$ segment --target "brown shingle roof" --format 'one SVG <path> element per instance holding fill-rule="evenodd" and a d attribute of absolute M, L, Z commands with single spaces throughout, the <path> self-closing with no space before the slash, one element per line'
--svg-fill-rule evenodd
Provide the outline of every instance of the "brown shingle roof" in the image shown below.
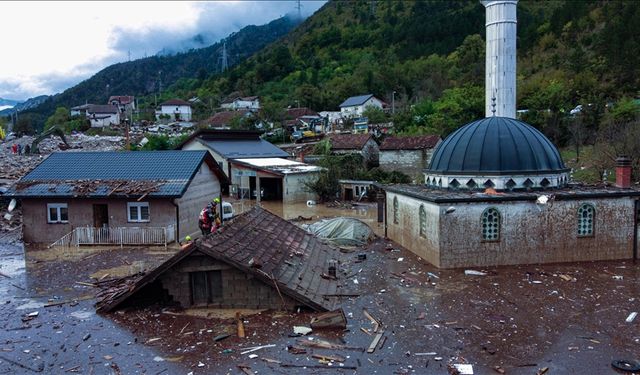
<path fill-rule="evenodd" d="M 440 136 L 436 135 L 424 135 L 422 136 L 394 137 L 392 136 L 385 138 L 380 147 L 380 150 L 417 150 L 434 148 L 440 140 Z"/>
<path fill-rule="evenodd" d="M 185 101 L 180 99 L 170 99 L 160 104 L 160 106 L 191 106 L 191 103 Z"/>
<path fill-rule="evenodd" d="M 111 96 L 108 101 L 108 103 L 111 103 L 113 101 L 117 101 L 122 105 L 128 104 L 134 101 L 134 97 L 132 96 Z"/>
<path fill-rule="evenodd" d="M 361 150 L 372 136 L 371 134 L 330 134 L 329 137 L 331 143 L 332 149 L 349 150 Z"/>
<path fill-rule="evenodd" d="M 227 126 L 231 124 L 232 118 L 245 116 L 250 111 L 246 110 L 241 110 L 239 111 L 225 111 L 217 113 L 213 116 L 207 120 L 207 123 L 214 127 Z"/>
<path fill-rule="evenodd" d="M 198 240 L 189 249 L 181 251 L 149 273 L 136 281 L 133 287 L 122 293 L 98 304 L 100 311 L 111 311 L 145 286 L 154 281 L 162 274 L 193 252 L 197 251 L 230 265 L 273 287 L 275 279 L 280 292 L 313 309 L 322 311 L 333 309 L 334 303 L 324 295 L 337 293 L 337 281 L 320 277 L 325 273 L 329 259 L 338 259 L 340 255 L 339 251 L 324 243 L 318 238 L 289 222 L 259 207 L 255 208 L 238 216 L 215 233 Z M 251 267 L 248 262 L 252 259 L 262 265 L 260 268 Z"/>

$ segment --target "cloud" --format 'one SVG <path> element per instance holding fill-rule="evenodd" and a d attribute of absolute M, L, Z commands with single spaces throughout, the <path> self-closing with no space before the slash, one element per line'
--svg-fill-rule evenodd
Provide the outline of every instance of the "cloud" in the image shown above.
<path fill-rule="evenodd" d="M 4 60 L 0 74 L 0 96 L 23 99 L 44 94 L 54 94 L 72 86 L 114 63 L 141 58 L 155 54 L 163 50 L 173 53 L 212 44 L 247 25 L 261 25 L 289 13 L 296 14 L 295 1 L 250 1 L 174 2 L 164 1 L 160 2 L 44 2 L 35 7 L 30 2 L 0 2 L 0 14 L 12 14 L 0 23 L 0 41 L 5 51 L 20 51 L 9 60 Z M 326 1 L 302 1 L 302 16 L 308 16 L 321 7 Z M 21 35 L 17 38 L 8 38 L 7 35 Z"/>

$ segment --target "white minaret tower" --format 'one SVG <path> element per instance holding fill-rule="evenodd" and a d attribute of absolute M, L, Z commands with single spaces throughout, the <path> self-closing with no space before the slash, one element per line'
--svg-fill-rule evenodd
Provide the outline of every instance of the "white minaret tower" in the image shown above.
<path fill-rule="evenodd" d="M 481 0 L 482 5 L 486 8 L 486 66 L 485 97 L 486 117 L 494 116 L 516 118 L 516 44 L 517 22 L 516 12 L 517 0 Z"/>

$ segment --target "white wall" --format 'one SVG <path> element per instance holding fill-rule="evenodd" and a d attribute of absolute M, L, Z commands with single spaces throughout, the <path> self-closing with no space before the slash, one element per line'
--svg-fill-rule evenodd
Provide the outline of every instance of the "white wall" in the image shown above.
<path fill-rule="evenodd" d="M 192 117 L 192 110 L 190 106 L 182 105 L 180 106 L 161 106 L 160 111 L 156 111 L 156 116 L 159 120 L 159 115 L 169 115 L 173 121 L 175 119 L 175 114 L 178 113 L 181 121 L 191 121 Z"/>

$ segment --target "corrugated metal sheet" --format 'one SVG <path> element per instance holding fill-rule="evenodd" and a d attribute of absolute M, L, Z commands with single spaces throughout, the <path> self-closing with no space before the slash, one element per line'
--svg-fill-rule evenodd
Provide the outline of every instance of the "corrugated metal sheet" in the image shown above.
<path fill-rule="evenodd" d="M 268 157 L 273 158 L 287 157 L 290 155 L 273 144 L 261 139 L 255 140 L 202 140 L 202 143 L 227 159 L 250 158 L 257 158 Z"/>

